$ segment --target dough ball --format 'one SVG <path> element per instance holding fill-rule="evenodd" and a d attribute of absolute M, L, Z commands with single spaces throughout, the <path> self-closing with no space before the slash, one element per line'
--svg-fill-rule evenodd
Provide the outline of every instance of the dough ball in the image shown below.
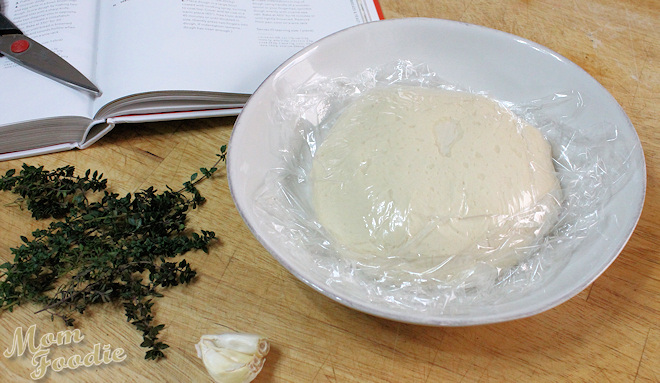
<path fill-rule="evenodd" d="M 319 222 L 331 236 L 343 256 L 369 266 L 376 266 L 385 272 L 403 271 L 407 273 L 451 277 L 460 272 L 470 272 L 478 263 L 500 268 L 514 266 L 525 253 L 524 249 L 546 233 L 556 220 L 561 192 L 552 161 L 551 147 L 537 129 L 522 121 L 500 104 L 486 97 L 464 92 L 408 86 L 392 86 L 370 90 L 343 111 L 316 152 L 312 165 L 313 204 Z"/>

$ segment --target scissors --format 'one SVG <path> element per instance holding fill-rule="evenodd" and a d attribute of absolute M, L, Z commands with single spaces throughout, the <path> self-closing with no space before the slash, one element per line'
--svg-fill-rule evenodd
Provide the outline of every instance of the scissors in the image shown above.
<path fill-rule="evenodd" d="M 73 88 L 90 92 L 96 96 L 100 96 L 101 92 L 91 81 L 65 60 L 54 52 L 28 37 L 23 34 L 13 23 L 2 14 L 0 8 L 0 56 L 4 55 L 8 58 L 17 63 L 40 74 L 62 83 Z"/>

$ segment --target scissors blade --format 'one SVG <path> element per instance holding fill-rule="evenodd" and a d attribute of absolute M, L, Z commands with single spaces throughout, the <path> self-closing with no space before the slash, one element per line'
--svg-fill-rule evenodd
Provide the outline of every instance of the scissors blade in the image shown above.
<path fill-rule="evenodd" d="M 100 90 L 88 79 L 74 67 L 61 57 L 44 46 L 24 35 L 20 34 L 7 34 L 0 36 L 0 52 L 8 58 L 29 69 L 74 88 L 87 91 L 97 96 L 101 95 Z"/>

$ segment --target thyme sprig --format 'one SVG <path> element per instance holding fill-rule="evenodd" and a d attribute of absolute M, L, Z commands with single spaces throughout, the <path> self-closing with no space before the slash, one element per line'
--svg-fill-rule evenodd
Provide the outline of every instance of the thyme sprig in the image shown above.
<path fill-rule="evenodd" d="M 40 311 L 61 318 L 67 326 L 73 326 L 76 313 L 83 314 L 90 305 L 113 302 L 123 305 L 127 320 L 144 334 L 141 346 L 147 348 L 145 359 L 157 359 L 164 356 L 163 351 L 169 346 L 157 338 L 164 325 L 154 323 L 153 309 L 154 299 L 161 297 L 164 288 L 190 283 L 197 274 L 185 259 L 172 259 L 193 250 L 208 252 L 208 246 L 216 237 L 213 231 L 190 232 L 186 225 L 187 214 L 205 202 L 196 186 L 201 180 L 211 177 L 216 171 L 218 164 L 226 159 L 226 146 L 223 146 L 213 168 L 200 168 L 201 178 L 195 172 L 179 191 L 168 188 L 160 193 L 152 187 L 122 196 L 107 190 L 107 181 L 102 174 L 88 170 L 82 176 L 76 175 L 74 166 L 66 166 L 50 171 L 24 164 L 18 175 L 13 168 L 0 178 L 0 190 L 13 192 L 19 196 L 15 202 L 29 210 L 35 219 L 55 218 L 46 229 L 34 230 L 31 240 L 21 235 L 22 245 L 11 249 L 15 261 L 0 265 L 0 310 L 11 312 L 16 306 L 26 302 L 34 302 L 42 307 Z"/>

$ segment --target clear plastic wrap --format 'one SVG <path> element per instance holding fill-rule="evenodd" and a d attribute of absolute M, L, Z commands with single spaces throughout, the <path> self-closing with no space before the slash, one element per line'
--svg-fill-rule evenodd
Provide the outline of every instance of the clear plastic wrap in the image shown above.
<path fill-rule="evenodd" d="M 315 79 L 280 101 L 273 112 L 281 127 L 278 134 L 280 164 L 276 164 L 254 198 L 257 215 L 288 244 L 293 257 L 311 257 L 328 284 L 340 285 L 375 303 L 436 314 L 465 312 L 469 306 L 501 303 L 532 291 L 561 270 L 587 233 L 595 227 L 602 205 L 626 180 L 631 146 L 617 137 L 617 126 L 601 126 L 602 139 L 588 138 L 570 122 L 585 108 L 580 93 L 570 90 L 523 103 L 492 99 L 488 94 L 444 81 L 424 65 L 402 61 L 380 68 L 372 68 L 352 78 Z"/>

